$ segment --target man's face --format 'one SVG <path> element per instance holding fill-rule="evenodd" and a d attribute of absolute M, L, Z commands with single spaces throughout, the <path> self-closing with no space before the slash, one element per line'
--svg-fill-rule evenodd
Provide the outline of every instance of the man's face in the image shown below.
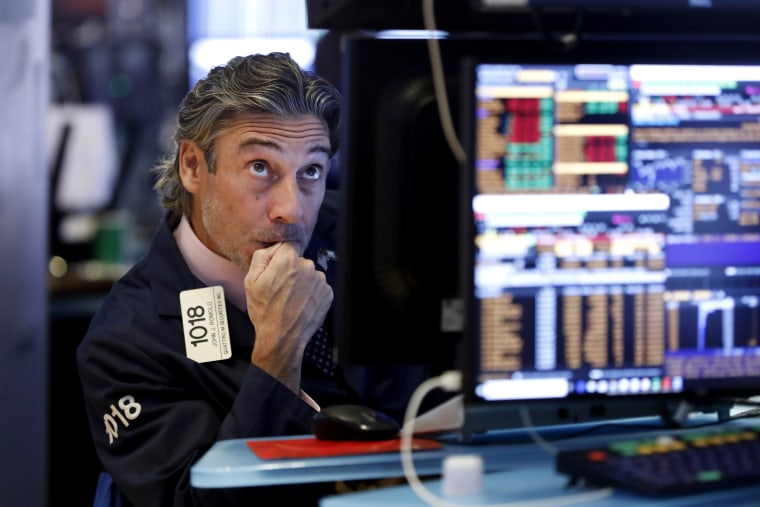
<path fill-rule="evenodd" d="M 184 142 L 180 153 L 180 172 L 184 186 L 193 194 L 193 214 L 191 222 L 196 235 L 211 250 L 229 259 L 247 273 L 253 251 L 278 242 L 291 241 L 303 255 L 312 234 L 324 196 L 330 149 L 327 127 L 315 117 L 284 118 L 266 115 L 247 114 L 238 116 L 216 140 L 216 173 L 210 173 L 201 151 L 194 143 Z"/>

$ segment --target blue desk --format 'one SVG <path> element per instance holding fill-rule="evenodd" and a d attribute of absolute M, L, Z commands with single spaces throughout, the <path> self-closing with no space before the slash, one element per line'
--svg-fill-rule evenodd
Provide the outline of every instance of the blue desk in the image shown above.
<path fill-rule="evenodd" d="M 399 453 L 385 453 L 323 458 L 262 460 L 246 445 L 250 438 L 218 442 L 191 468 L 191 486 L 201 488 L 255 486 L 393 478 L 404 476 Z M 438 477 L 441 473 L 443 459 L 451 455 L 476 453 L 483 457 L 485 471 L 484 492 L 480 495 L 454 499 L 458 503 L 473 505 L 571 495 L 573 490 L 566 489 L 567 477 L 555 472 L 553 455 L 528 439 L 525 432 L 514 430 L 510 432 L 501 432 L 473 444 L 444 441 L 443 449 L 414 452 L 415 469 L 419 476 Z M 611 496 L 577 505 L 605 506 L 612 505 L 714 506 L 722 503 L 732 507 L 744 505 L 760 506 L 760 485 L 754 487 L 662 500 L 656 500 L 617 490 Z M 322 507 L 389 506 L 396 507 L 426 505 L 407 485 L 333 496 L 322 499 Z M 551 444 L 557 449 L 576 449 L 617 438 L 622 434 L 661 435 L 669 430 L 654 428 L 652 419 L 622 421 L 606 426 L 606 434 L 555 440 Z M 542 434 L 546 438 L 575 434 L 585 428 L 578 426 L 571 428 L 546 429 Z M 440 495 L 440 483 L 437 479 L 426 482 L 432 491 Z M 750 420 L 733 424 L 753 424 Z"/>
<path fill-rule="evenodd" d="M 555 473 L 552 466 L 545 464 L 541 466 L 523 466 L 506 471 L 485 474 L 482 494 L 451 498 L 442 498 L 442 501 L 453 502 L 463 505 L 495 506 L 510 502 L 538 501 L 543 500 L 548 501 L 541 506 L 550 507 L 552 498 L 559 497 L 570 501 L 575 494 L 590 490 L 578 488 L 567 489 L 567 478 Z M 562 504 L 584 507 L 638 506 L 687 507 L 758 507 L 760 503 L 760 485 L 744 488 L 663 499 L 655 499 L 617 490 L 613 491 L 611 495 L 595 500 L 586 500 L 573 504 Z M 325 497 L 320 502 L 320 507 L 417 507 L 430 505 L 420 500 L 409 486 L 394 486 L 381 489 Z M 426 481 L 427 488 L 437 496 L 441 496 L 440 480 Z"/>
<path fill-rule="evenodd" d="M 191 469 L 191 482 L 194 487 L 210 488 L 269 485 L 387 478 L 404 476 L 399 453 L 385 453 L 319 458 L 262 460 L 248 448 L 247 442 L 254 439 L 235 439 L 216 443 Z M 484 446 L 477 446 L 477 451 L 484 459 L 486 470 L 502 470 L 515 461 L 540 463 L 547 459 L 535 452 L 531 445 L 515 446 Z M 472 446 L 466 445 L 446 444 L 442 450 L 416 451 L 414 455 L 415 468 L 420 475 L 440 475 L 442 460 L 447 456 L 459 453 L 468 454 L 475 452 Z"/>
<path fill-rule="evenodd" d="M 305 459 L 287 459 L 265 460 L 260 458 L 247 447 L 247 442 L 259 440 L 267 441 L 286 440 L 300 436 L 259 439 L 236 439 L 218 442 L 191 468 L 191 483 L 193 487 L 208 488 L 255 486 L 347 480 L 355 480 L 399 477 L 404 476 L 399 453 L 386 453 Z M 505 430 L 477 441 L 474 445 L 457 443 L 455 437 L 444 441 L 443 449 L 430 451 L 415 451 L 414 462 L 419 475 L 440 475 L 442 460 L 449 455 L 478 453 L 483 457 L 485 470 L 490 471 L 504 470 L 518 464 L 544 464 L 551 458 L 533 443 L 524 430 Z M 581 431 L 585 428 L 599 426 L 595 423 L 567 428 L 548 429 L 549 434 L 554 436 Z M 621 423 L 616 432 L 628 432 L 636 421 Z M 570 439 L 561 446 L 590 441 L 586 438 L 581 441 Z M 655 424 L 651 418 L 639 420 L 640 424 Z M 605 438 L 601 434 L 596 438 Z"/>

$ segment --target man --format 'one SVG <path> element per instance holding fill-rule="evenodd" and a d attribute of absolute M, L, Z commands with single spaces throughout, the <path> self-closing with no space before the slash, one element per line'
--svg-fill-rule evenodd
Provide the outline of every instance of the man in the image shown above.
<path fill-rule="evenodd" d="M 179 109 L 173 156 L 157 166 L 156 190 L 167 213 L 146 254 L 112 289 L 78 349 L 77 359 L 89 421 L 98 457 L 120 492 L 122 505 L 147 506 L 224 505 L 267 505 L 270 498 L 284 505 L 306 505 L 325 489 L 314 492 L 305 487 L 210 490 L 190 488 L 190 468 L 217 440 L 309 433 L 311 418 L 321 406 L 359 401 L 324 351 L 324 326 L 334 295 L 326 278 L 332 258 L 323 242 L 325 214 L 317 227 L 319 213 L 330 211 L 323 203 L 330 160 L 338 148 L 340 95 L 328 82 L 299 68 L 285 53 L 234 58 L 226 65 L 215 68 L 188 93 Z"/>

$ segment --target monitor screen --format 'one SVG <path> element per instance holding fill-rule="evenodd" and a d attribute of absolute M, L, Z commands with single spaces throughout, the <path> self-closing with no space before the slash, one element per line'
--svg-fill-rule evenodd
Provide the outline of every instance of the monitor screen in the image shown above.
<path fill-rule="evenodd" d="M 468 153 L 463 190 L 466 231 L 462 258 L 466 304 L 465 342 L 470 350 L 465 365 L 466 432 L 517 424 L 516 406 L 534 407 L 538 425 L 631 415 L 652 415 L 670 410 L 672 401 L 712 404 L 760 392 L 760 62 L 759 58 L 720 64 L 687 43 L 658 53 L 641 52 L 634 43 L 624 43 L 619 53 L 577 55 L 561 59 L 525 60 L 517 54 L 495 58 L 473 57 L 463 67 L 466 85 L 462 89 Z"/>

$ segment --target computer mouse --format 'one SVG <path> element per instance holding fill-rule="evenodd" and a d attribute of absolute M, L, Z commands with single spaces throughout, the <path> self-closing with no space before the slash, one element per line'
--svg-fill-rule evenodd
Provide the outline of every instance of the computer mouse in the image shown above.
<path fill-rule="evenodd" d="M 345 441 L 351 440 L 364 441 L 390 439 L 399 437 L 400 424 L 388 415 L 366 406 L 350 404 L 342 404 L 325 407 L 313 416 L 311 426 L 312 434 L 318 439 L 322 440 Z"/>

